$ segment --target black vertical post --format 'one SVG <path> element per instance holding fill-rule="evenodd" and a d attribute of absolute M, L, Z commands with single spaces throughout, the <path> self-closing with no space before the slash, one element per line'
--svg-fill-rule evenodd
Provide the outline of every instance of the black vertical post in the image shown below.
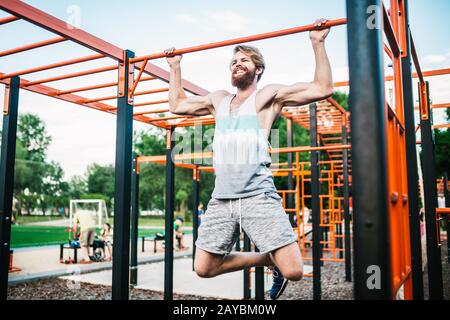
<path fill-rule="evenodd" d="M 173 136 L 174 132 L 174 127 L 170 127 L 166 132 L 167 133 L 166 140 L 166 183 L 165 206 L 165 254 L 164 293 L 164 300 L 173 300 L 173 241 L 174 233 L 173 229 L 174 219 L 174 203 L 175 165 L 172 159 L 172 153 L 175 143 Z"/>
<path fill-rule="evenodd" d="M 289 148 L 293 146 L 293 120 L 289 118 L 286 118 L 287 130 L 287 147 Z M 286 208 L 291 209 L 295 208 L 295 202 L 293 193 L 289 192 L 287 195 L 287 199 Z M 288 171 L 288 190 L 295 190 L 292 171 Z M 293 154 L 288 152 L 287 156 L 288 164 L 288 168 L 292 170 L 293 164 Z M 289 219 L 293 228 L 295 225 L 294 220 L 295 212 L 289 212 Z M 301 223 L 298 220 L 297 223 Z"/>
<path fill-rule="evenodd" d="M 0 173 L 0 246 L 0 300 L 7 300 L 8 286 L 8 275 L 10 263 L 11 218 L 12 214 L 14 180 L 17 126 L 19 97 L 20 77 L 12 77 L 10 83 L 6 86 L 5 97 L 5 105 L 3 120 L 1 152 Z"/>
<path fill-rule="evenodd" d="M 450 192 L 448 188 L 448 177 L 446 173 L 443 180 L 444 184 L 444 188 L 445 204 L 446 208 L 450 208 Z M 448 263 L 450 263 L 450 244 L 449 246 L 450 238 L 450 215 L 446 215 L 446 222 L 447 242 L 447 253 Z"/>
<path fill-rule="evenodd" d="M 195 242 L 196 242 L 198 235 L 199 220 L 198 216 L 199 196 L 200 198 L 199 191 L 199 186 L 200 174 L 197 165 L 193 171 L 193 208 L 192 206 L 193 213 L 192 217 L 193 225 L 193 242 L 192 246 L 193 250 L 192 261 L 192 269 L 194 272 L 194 268 L 196 249 Z"/>
<path fill-rule="evenodd" d="M 243 271 L 243 295 L 244 299 L 249 299 L 251 298 L 251 294 L 250 281 L 251 281 L 249 268 L 245 268 Z M 250 245 L 251 245 L 249 237 L 244 233 L 244 252 L 249 252 L 250 250 Z"/>
<path fill-rule="evenodd" d="M 423 179 L 425 202 L 426 237 L 429 291 L 429 296 L 431 300 L 443 300 L 443 284 L 441 258 L 441 250 L 438 241 L 437 218 L 436 212 L 437 202 L 436 178 L 435 169 L 434 147 L 429 98 L 429 86 L 427 81 L 423 88 L 419 82 L 420 109 L 421 111 L 424 106 L 428 111 L 428 118 L 421 117 L 420 125 L 421 129 L 421 140 L 423 164 Z M 425 94 L 421 90 L 426 90 Z"/>
<path fill-rule="evenodd" d="M 424 300 L 423 285 L 422 262 L 422 252 L 420 226 L 419 206 L 417 161 L 414 104 L 411 68 L 411 49 L 409 24 L 408 1 L 404 0 L 405 13 L 407 56 L 402 58 L 402 76 L 403 90 L 404 112 L 405 126 L 406 158 L 408 186 L 408 197 L 410 234 L 411 254 L 412 271 L 413 293 L 414 300 Z"/>
<path fill-rule="evenodd" d="M 450 263 L 450 244 L 449 246 L 450 238 L 450 215 L 448 214 L 446 215 L 447 219 L 445 221 L 445 227 L 447 230 L 447 262 Z M 448 181 L 447 172 L 444 176 L 444 190 L 445 202 L 445 206 L 446 208 L 450 208 L 450 193 L 448 189 Z"/>
<path fill-rule="evenodd" d="M 344 220 L 345 232 L 344 236 L 345 252 L 345 279 L 348 283 L 352 281 L 351 272 L 351 242 L 350 233 L 351 235 L 350 224 L 349 199 L 349 187 L 348 164 L 348 149 L 343 149 L 343 183 L 344 199 L 343 203 L 344 209 Z M 347 126 L 345 121 L 342 128 L 342 141 L 343 145 L 348 145 Z"/>
<path fill-rule="evenodd" d="M 311 151 L 311 185 L 312 207 L 312 234 L 313 241 L 312 245 L 313 253 L 313 300 L 321 300 L 321 261 L 322 253 L 321 242 L 322 234 L 320 224 L 321 224 L 320 209 L 320 180 L 319 182 L 320 175 L 318 161 L 319 163 L 319 151 Z M 310 106 L 310 147 L 318 147 L 317 136 L 317 121 L 316 117 L 317 105 L 313 102 Z"/>
<path fill-rule="evenodd" d="M 264 300 L 264 267 L 258 266 L 259 267 L 255 267 L 255 300 Z M 258 248 L 255 245 L 255 252 L 260 252 Z"/>
<path fill-rule="evenodd" d="M 381 9 L 382 2 L 378 0 L 347 0 L 347 23 L 350 82 L 350 92 L 349 103 L 351 115 L 352 149 L 353 204 L 354 260 L 354 291 L 355 299 L 391 299 L 390 285 L 391 281 L 390 261 L 387 176 L 387 165 L 385 109 L 383 43 L 381 23 L 382 19 Z M 368 286 L 375 273 L 380 286 Z"/>
<path fill-rule="evenodd" d="M 137 286 L 138 266 L 138 237 L 139 215 L 139 170 L 138 157 L 133 158 L 133 169 L 132 192 L 132 209 L 131 232 L 131 253 L 130 276 L 131 277 L 130 282 L 131 286 Z"/>
<path fill-rule="evenodd" d="M 130 76 L 133 70 L 130 69 L 129 59 L 134 57 L 134 53 L 126 49 L 124 61 L 119 66 L 119 86 L 117 104 L 116 144 L 115 167 L 115 186 L 114 209 L 113 273 L 112 278 L 112 300 L 128 300 L 129 296 L 130 231 L 131 188 L 132 165 L 133 108 L 128 97 Z"/>

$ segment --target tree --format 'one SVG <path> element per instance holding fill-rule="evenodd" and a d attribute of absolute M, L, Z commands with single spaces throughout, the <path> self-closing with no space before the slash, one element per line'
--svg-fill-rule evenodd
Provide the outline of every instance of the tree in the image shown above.
<path fill-rule="evenodd" d="M 47 149 L 51 142 L 51 138 L 46 131 L 45 127 L 45 123 L 35 114 L 26 113 L 19 115 L 18 124 L 17 139 L 21 141 L 22 144 L 26 151 L 26 159 L 38 162 L 44 162 L 46 159 L 46 155 Z"/>
<path fill-rule="evenodd" d="M 87 193 L 88 191 L 87 183 L 86 179 L 82 176 L 75 176 L 71 177 L 68 183 L 69 187 L 68 193 L 68 197 L 71 199 L 81 199 L 82 195 Z"/>
<path fill-rule="evenodd" d="M 450 129 L 441 130 L 437 129 L 434 130 L 435 148 L 436 173 L 438 177 L 445 175 L 449 176 L 450 172 Z M 450 121 L 450 109 L 446 109 L 447 121 Z"/>
<path fill-rule="evenodd" d="M 52 140 L 50 135 L 46 131 L 45 124 L 37 115 L 27 113 L 19 115 L 16 148 L 14 196 L 18 201 L 17 211 L 20 215 L 23 207 L 30 214 L 37 206 L 44 212 L 49 208 L 64 207 L 68 200 L 66 194 L 68 190 L 68 185 L 64 180 L 64 173 L 61 167 L 57 162 L 47 162 L 47 150 Z"/>
<path fill-rule="evenodd" d="M 110 201 L 114 198 L 115 188 L 115 170 L 113 165 L 108 165 L 104 166 L 94 163 L 88 167 L 87 172 L 87 192 L 93 194 L 100 194 L 104 196 L 108 199 L 106 203 L 109 209 L 111 209 L 112 202 Z"/>

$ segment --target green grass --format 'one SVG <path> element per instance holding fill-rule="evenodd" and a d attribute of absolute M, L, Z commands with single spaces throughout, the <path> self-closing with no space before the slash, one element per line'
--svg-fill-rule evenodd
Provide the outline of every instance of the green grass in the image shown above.
<path fill-rule="evenodd" d="M 65 231 L 67 227 L 32 226 L 12 225 L 11 234 L 11 248 L 19 248 L 35 246 L 54 245 L 68 241 L 69 237 L 69 233 Z M 152 236 L 158 232 L 163 233 L 165 230 L 155 229 L 140 229 L 138 233 L 138 237 L 145 236 Z M 190 231 L 186 231 L 185 233 L 190 233 Z"/>
<path fill-rule="evenodd" d="M 60 220 L 66 217 L 56 216 L 43 216 L 35 215 L 27 216 L 29 215 L 25 216 L 17 216 L 15 222 L 21 225 L 30 223 L 39 222 L 49 221 Z"/>
<path fill-rule="evenodd" d="M 23 225 L 36 222 L 54 221 L 55 220 L 66 219 L 69 217 L 53 216 L 38 216 L 35 215 L 31 216 L 18 216 L 16 219 L 16 224 Z M 164 227 L 165 223 L 164 219 L 160 218 L 155 218 L 139 217 L 139 226 L 149 226 Z M 192 222 L 184 222 L 184 226 L 192 227 Z M 115 218 L 111 217 L 109 219 L 110 224 L 113 225 L 114 219 Z"/>

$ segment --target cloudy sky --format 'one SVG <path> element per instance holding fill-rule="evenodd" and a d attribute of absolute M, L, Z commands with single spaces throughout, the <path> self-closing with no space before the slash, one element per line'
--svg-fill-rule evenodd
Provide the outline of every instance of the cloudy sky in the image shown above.
<path fill-rule="evenodd" d="M 293 0 L 267 1 L 246 0 L 213 1 L 199 0 L 146 1 L 76 0 L 32 0 L 26 2 L 62 20 L 79 25 L 82 29 L 122 48 L 134 51 L 137 56 L 158 52 L 170 47 L 180 48 L 308 24 L 321 17 L 332 19 L 345 17 L 345 0 L 323 0 L 319 1 Z M 48 154 L 49 158 L 62 164 L 67 177 L 84 174 L 87 166 L 94 162 L 102 164 L 114 163 L 115 149 L 115 116 L 24 91 L 20 91 L 20 113 L 31 112 L 37 114 L 45 121 L 48 132 L 53 138 Z M 410 0 L 411 27 L 423 70 L 446 68 L 450 67 L 450 22 L 447 18 L 450 7 L 450 0 Z M 266 60 L 267 68 L 260 86 L 270 83 L 289 83 L 312 80 L 314 69 L 313 51 L 306 33 L 252 43 L 261 50 Z M 232 52 L 231 46 L 204 52 L 185 55 L 182 64 L 183 77 L 210 91 L 221 89 L 233 90 L 230 84 L 228 65 Z M 65 42 L 49 47 L 0 58 L 0 72 L 10 72 L 93 54 L 88 50 L 73 43 Z M 18 21 L 0 27 L 0 51 L 55 37 L 50 33 L 22 21 Z M 335 81 L 347 80 L 348 72 L 346 26 L 341 26 L 333 29 L 326 41 Z M 77 79 L 49 83 L 60 90 L 116 81 L 116 71 Z M 23 76 L 29 81 L 58 74 L 74 72 L 113 64 L 111 59 L 103 59 L 90 62 Z M 450 76 L 429 78 L 433 103 L 450 103 Z M 82 94 L 89 98 L 115 94 L 115 90 L 103 89 Z M 140 85 L 140 89 L 163 87 L 162 83 L 150 82 Z M 147 130 L 149 126 L 135 122 L 135 130 Z M 445 122 L 441 111 L 436 114 L 436 124 Z M 167 99 L 167 94 L 153 95 L 152 100 Z M 153 63 L 167 69 L 167 64 L 163 59 Z M 3 85 L 0 89 L 0 101 L 3 101 Z M 7 16 L 5 12 L 0 12 L 0 17 Z"/>

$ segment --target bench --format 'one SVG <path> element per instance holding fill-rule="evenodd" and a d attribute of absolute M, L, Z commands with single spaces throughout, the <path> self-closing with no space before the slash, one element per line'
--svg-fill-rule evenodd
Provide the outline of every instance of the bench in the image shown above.
<path fill-rule="evenodd" d="M 159 234 L 156 234 L 154 237 L 142 236 L 142 252 L 146 251 L 145 250 L 145 241 L 149 241 L 154 243 L 153 248 L 153 252 L 156 253 L 157 251 L 157 242 L 160 241 L 164 241 L 165 239 L 165 237 Z"/>
<path fill-rule="evenodd" d="M 63 263 L 77 263 L 77 252 L 79 248 L 76 246 L 71 246 L 71 244 L 70 242 L 60 243 L 60 262 Z M 74 252 L 74 257 L 72 260 L 69 256 L 69 260 L 65 261 L 64 260 L 64 250 L 73 250 Z"/>

